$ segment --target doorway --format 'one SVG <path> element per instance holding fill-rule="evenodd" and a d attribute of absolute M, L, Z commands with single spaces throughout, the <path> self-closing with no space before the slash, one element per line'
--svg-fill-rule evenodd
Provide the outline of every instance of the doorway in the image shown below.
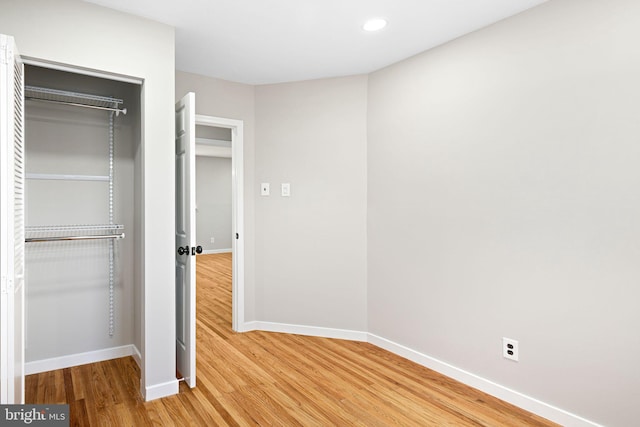
<path fill-rule="evenodd" d="M 231 237 L 230 241 L 232 257 L 232 329 L 237 332 L 245 332 L 244 303 L 244 206 L 243 134 L 243 121 L 202 115 L 195 115 L 196 132 L 196 142 L 200 147 L 201 153 L 206 151 L 221 154 L 230 155 L 231 161 Z M 214 248 L 215 246 L 215 236 L 209 236 L 214 238 Z"/>
<path fill-rule="evenodd" d="M 195 176 L 196 198 L 195 204 L 196 216 L 196 243 L 203 248 L 201 255 L 232 253 L 233 228 L 232 223 L 232 169 L 231 130 L 212 126 L 196 126 L 195 150 L 196 154 L 195 164 L 196 168 Z"/>

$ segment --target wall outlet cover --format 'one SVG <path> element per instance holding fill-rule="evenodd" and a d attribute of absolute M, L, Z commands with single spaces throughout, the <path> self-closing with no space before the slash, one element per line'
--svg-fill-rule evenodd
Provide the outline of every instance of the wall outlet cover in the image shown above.
<path fill-rule="evenodd" d="M 519 359 L 519 354 L 518 341 L 510 338 L 502 337 L 502 349 L 503 357 L 517 362 Z"/>

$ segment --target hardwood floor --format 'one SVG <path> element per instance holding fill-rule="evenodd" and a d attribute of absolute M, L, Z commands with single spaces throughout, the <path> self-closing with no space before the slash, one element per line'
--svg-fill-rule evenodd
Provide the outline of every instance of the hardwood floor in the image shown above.
<path fill-rule="evenodd" d="M 198 386 L 191 390 L 182 382 L 179 395 L 144 403 L 139 396 L 139 369 L 131 357 L 27 376 L 27 403 L 69 403 L 72 426 L 310 426 L 554 426 L 550 422 L 367 343 L 272 333 L 256 332 L 237 334 L 231 330 L 231 254 L 198 256 L 197 277 L 197 376 Z"/>

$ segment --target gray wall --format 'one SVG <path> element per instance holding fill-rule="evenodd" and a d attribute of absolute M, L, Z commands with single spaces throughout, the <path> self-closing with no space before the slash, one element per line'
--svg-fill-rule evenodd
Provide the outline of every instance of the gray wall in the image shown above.
<path fill-rule="evenodd" d="M 640 2 L 627 0 L 603 1 L 554 0 L 506 21 L 370 75 L 368 111 L 368 319 L 371 332 L 538 399 L 603 424 L 621 426 L 637 425 L 640 376 L 640 310 L 639 229 L 640 202 L 635 184 L 640 181 L 640 79 Z M 502 336 L 520 340 L 520 363 L 501 358 Z"/>
<path fill-rule="evenodd" d="M 339 79 L 255 87 L 177 72 L 175 95 L 196 91 L 197 113 L 245 120 L 245 180 L 247 319 L 368 331 L 558 407 L 608 425 L 633 425 L 637 419 L 640 347 L 637 249 L 639 204 L 631 184 L 638 180 L 639 94 L 638 3 L 633 1 L 556 0 L 369 76 Z M 81 2 L 11 1 L 0 16 L 1 31 L 16 35 L 18 44 L 27 55 L 145 78 L 145 138 L 154 144 L 143 144 L 134 156 L 143 160 L 144 208 L 140 280 L 154 285 L 154 292 L 143 293 L 142 321 L 149 326 L 141 341 L 149 363 L 142 373 L 146 384 L 161 384 L 174 376 L 173 325 L 173 248 L 165 230 L 173 230 L 173 183 L 172 118 L 173 46 L 171 29 Z M 520 340 L 520 363 L 513 363 L 500 358 L 501 336 Z M 261 181 L 272 182 L 273 195 L 262 199 L 255 191 Z M 292 183 L 292 197 L 284 200 L 277 193 L 280 182 Z M 64 21 L 80 14 L 88 27 Z"/>
<path fill-rule="evenodd" d="M 259 87 L 229 82 L 177 71 L 176 76 L 176 100 L 191 90 L 196 93 L 196 113 L 244 120 L 245 135 L 244 165 L 245 171 L 245 258 L 246 320 L 289 323 L 362 331 L 366 329 L 366 116 L 366 76 Z M 259 184 L 265 180 L 272 183 L 272 196 L 266 200 L 258 195 Z M 279 188 L 281 182 L 291 182 L 292 196 L 288 199 L 280 198 Z M 260 117 L 260 141 L 254 141 L 257 125 L 254 117 Z"/>
<path fill-rule="evenodd" d="M 255 91 L 253 86 L 210 78 L 194 74 L 176 71 L 175 92 L 175 100 L 181 99 L 188 92 L 196 92 L 196 114 L 242 120 L 244 128 L 244 171 L 245 183 L 244 187 L 245 245 L 245 269 L 244 273 L 245 283 L 245 321 L 255 320 L 255 304 L 254 300 L 255 290 L 255 191 L 254 187 L 255 151 Z"/>
<path fill-rule="evenodd" d="M 367 76 L 356 76 L 344 78 L 256 87 L 256 189 L 262 181 L 271 183 L 271 197 L 256 196 L 256 318 L 266 321 L 361 331 L 366 329 L 366 103 Z M 280 183 L 291 183 L 291 197 L 280 197 Z"/>
<path fill-rule="evenodd" d="M 232 186 L 232 177 L 231 158 L 196 156 L 196 238 L 197 244 L 202 246 L 205 251 L 218 251 L 231 250 L 232 246 Z M 210 243 L 213 236 L 215 243 Z"/>

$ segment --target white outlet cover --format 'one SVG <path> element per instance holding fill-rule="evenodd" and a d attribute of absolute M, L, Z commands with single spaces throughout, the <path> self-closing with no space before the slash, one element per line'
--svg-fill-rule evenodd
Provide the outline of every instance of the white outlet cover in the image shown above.
<path fill-rule="evenodd" d="M 510 338 L 502 337 L 502 345 L 503 357 L 517 362 L 519 360 L 519 356 L 518 341 Z"/>

